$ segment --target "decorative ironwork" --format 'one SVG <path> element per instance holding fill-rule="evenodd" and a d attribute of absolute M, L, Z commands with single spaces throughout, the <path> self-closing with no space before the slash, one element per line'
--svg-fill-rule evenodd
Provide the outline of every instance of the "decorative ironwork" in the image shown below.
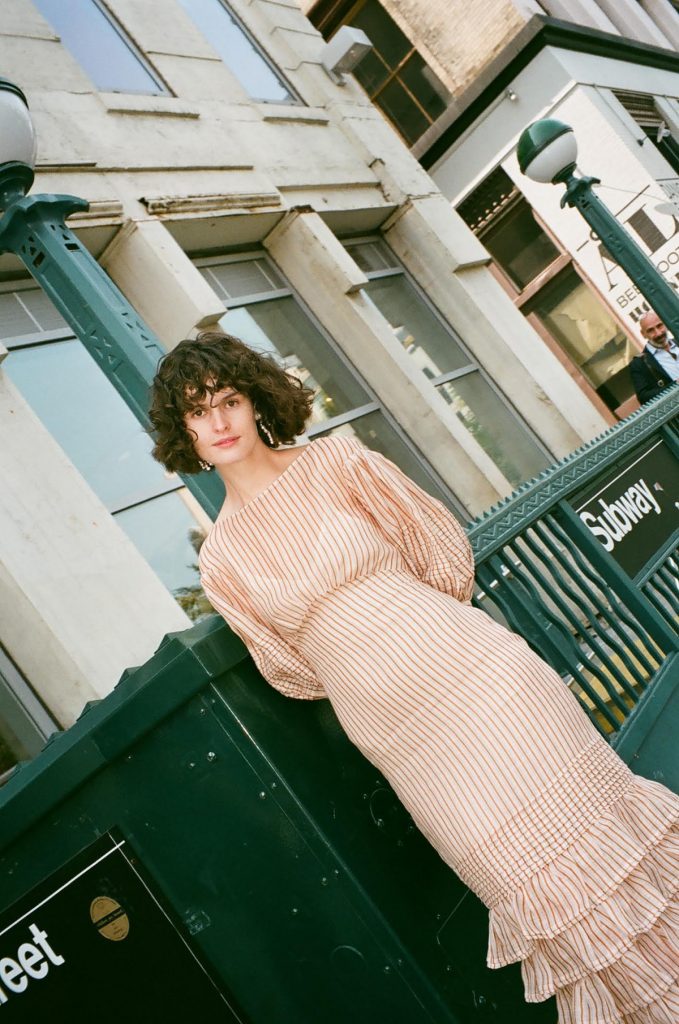
<path fill-rule="evenodd" d="M 3 215 L 0 227 L 0 252 L 13 252 L 21 258 L 31 273 L 142 424 L 148 429 L 148 389 L 164 349 L 127 300 L 65 222 L 66 216 L 88 210 L 87 200 L 61 195 L 35 195 L 15 199 Z M 216 517 L 223 501 L 223 490 L 219 481 L 204 474 L 183 477 L 186 485 L 210 515 Z"/>
<path fill-rule="evenodd" d="M 674 387 L 595 439 L 585 444 L 532 480 L 523 484 L 510 496 L 483 513 L 468 529 L 468 536 L 477 561 L 483 560 L 513 537 L 518 530 L 539 519 L 555 504 L 596 477 L 616 458 L 631 450 L 679 414 L 679 387 Z"/>
<path fill-rule="evenodd" d="M 637 466 L 658 446 L 648 442 L 657 435 L 679 461 L 679 439 L 676 434 L 679 409 L 679 388 L 672 389 L 615 427 L 550 468 L 473 523 L 468 532 L 477 559 L 478 603 L 508 621 L 567 681 L 598 728 L 629 754 L 635 749 L 636 735 L 643 737 L 649 719 L 647 699 L 662 678 L 664 688 L 679 664 L 679 643 L 676 626 L 679 610 L 679 555 L 672 545 L 679 532 L 671 529 L 654 565 L 654 547 L 633 580 L 581 519 L 570 503 L 588 488 L 598 490 L 599 481 L 622 479 L 626 463 Z M 665 504 L 671 519 L 672 505 L 665 489 Z M 663 534 L 654 529 L 655 544 Z"/>

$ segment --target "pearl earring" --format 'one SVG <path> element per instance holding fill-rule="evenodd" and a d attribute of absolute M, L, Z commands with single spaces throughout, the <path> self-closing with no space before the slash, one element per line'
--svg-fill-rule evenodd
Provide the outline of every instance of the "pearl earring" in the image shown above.
<path fill-rule="evenodd" d="M 271 446 L 273 447 L 275 443 L 273 435 L 271 431 L 265 424 L 262 419 L 260 414 L 256 414 L 255 418 L 259 428 L 261 432 L 268 441 Z"/>
<path fill-rule="evenodd" d="M 198 460 L 201 470 L 208 472 L 215 468 L 212 463 L 202 460 Z"/>

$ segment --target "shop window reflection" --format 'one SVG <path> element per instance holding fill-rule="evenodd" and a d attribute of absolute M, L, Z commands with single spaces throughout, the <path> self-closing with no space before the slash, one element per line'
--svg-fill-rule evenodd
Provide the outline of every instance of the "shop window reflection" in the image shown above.
<path fill-rule="evenodd" d="M 13 348 L 3 368 L 73 464 L 188 614 L 198 617 L 210 608 L 186 599 L 186 588 L 199 587 L 196 553 L 197 538 L 204 535 L 204 525 L 189 506 L 186 491 L 176 474 L 169 474 L 151 456 L 152 441 L 124 401 L 78 340 L 65 340 Z M 53 380 L 59 380 L 59 389 L 51 387 Z"/>
<path fill-rule="evenodd" d="M 588 382 L 610 408 L 614 409 L 632 396 L 632 388 L 628 365 L 637 350 L 589 288 L 583 282 L 572 267 L 568 267 L 540 291 L 534 300 L 527 304 L 525 312 L 534 312 L 580 370 Z"/>

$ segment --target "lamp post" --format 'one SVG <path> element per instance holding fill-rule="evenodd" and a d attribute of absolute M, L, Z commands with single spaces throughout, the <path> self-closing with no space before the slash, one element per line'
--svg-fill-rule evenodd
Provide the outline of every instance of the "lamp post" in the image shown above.
<path fill-rule="evenodd" d="M 148 415 L 148 390 L 159 360 L 164 351 L 160 343 L 109 277 L 65 223 L 70 214 L 89 209 L 87 200 L 67 195 L 26 195 L 34 180 L 35 135 L 26 99 L 20 87 L 0 77 L 0 253 L 11 252 L 20 258 L 145 428 L 151 427 Z M 215 518 L 224 499 L 221 484 L 215 477 L 202 473 L 183 477 L 184 482 L 209 514 Z"/>
<path fill-rule="evenodd" d="M 521 171 L 534 181 L 566 185 L 566 191 L 561 200 L 561 207 L 566 205 L 577 208 L 611 255 L 628 275 L 667 327 L 672 336 L 679 337 L 679 296 L 660 273 L 643 251 L 594 192 L 592 186 L 599 183 L 600 179 L 589 176 L 576 176 L 577 143 L 571 127 L 557 120 L 544 118 L 527 127 L 520 137 L 517 148 L 517 157 Z"/>

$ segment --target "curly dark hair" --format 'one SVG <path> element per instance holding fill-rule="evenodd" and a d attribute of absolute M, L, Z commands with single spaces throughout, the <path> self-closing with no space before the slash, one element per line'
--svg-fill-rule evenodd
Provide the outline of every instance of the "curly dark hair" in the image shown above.
<path fill-rule="evenodd" d="M 154 430 L 155 444 L 151 454 L 170 471 L 191 474 L 201 472 L 201 467 L 194 448 L 194 437 L 185 424 L 185 414 L 210 395 L 229 387 L 248 397 L 259 415 L 258 430 L 261 438 L 269 448 L 291 443 L 302 432 L 311 410 L 313 391 L 306 387 L 295 377 L 278 366 L 272 358 L 255 352 L 237 338 L 217 331 L 204 331 L 197 338 L 180 341 L 175 348 L 161 359 L 151 387 L 151 403 L 149 413 Z M 265 435 L 262 425 L 270 431 L 273 442 Z"/>

